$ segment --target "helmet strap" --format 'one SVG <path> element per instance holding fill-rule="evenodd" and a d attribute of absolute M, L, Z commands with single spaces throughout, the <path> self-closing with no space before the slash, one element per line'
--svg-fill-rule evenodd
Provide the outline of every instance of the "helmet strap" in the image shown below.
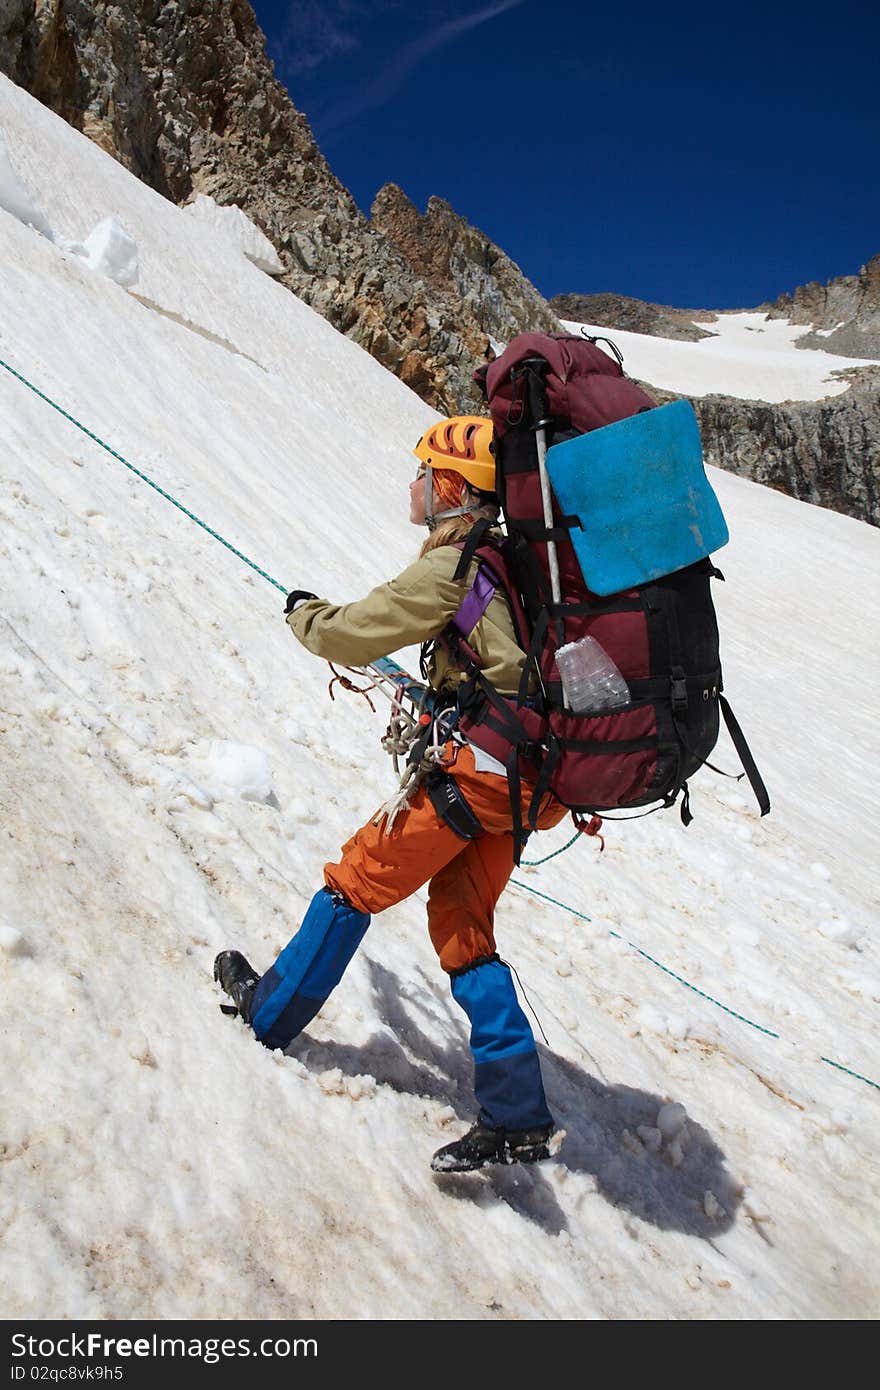
<path fill-rule="evenodd" d="M 433 511 L 433 471 L 431 465 L 427 464 L 425 467 L 425 523 L 429 531 L 433 531 L 436 524 L 436 520 Z"/>
<path fill-rule="evenodd" d="M 433 510 L 434 501 L 432 475 L 432 469 L 430 465 L 425 465 L 425 523 L 429 531 L 433 531 L 440 521 L 457 516 L 471 514 L 474 510 L 473 504 L 443 511 L 435 514 Z"/>

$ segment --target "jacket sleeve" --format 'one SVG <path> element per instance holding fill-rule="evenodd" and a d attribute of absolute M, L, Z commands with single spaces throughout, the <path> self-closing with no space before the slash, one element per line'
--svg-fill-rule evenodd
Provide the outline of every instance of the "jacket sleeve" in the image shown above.
<path fill-rule="evenodd" d="M 439 547 L 411 565 L 393 580 L 374 589 L 362 599 L 343 605 L 316 598 L 300 604 L 287 620 L 296 637 L 308 650 L 317 656 L 346 665 L 364 665 L 403 648 L 437 636 L 457 610 L 467 590 L 467 583 L 454 583 L 451 578 L 460 554 L 451 547 Z"/>

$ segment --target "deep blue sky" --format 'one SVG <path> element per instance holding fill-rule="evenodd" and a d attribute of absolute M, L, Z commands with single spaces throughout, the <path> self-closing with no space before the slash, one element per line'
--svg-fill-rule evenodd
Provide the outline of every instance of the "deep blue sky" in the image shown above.
<path fill-rule="evenodd" d="M 612 291 L 682 307 L 747 308 L 806 282 L 854 272 L 880 249 L 880 10 L 876 0 L 837 0 L 818 15 L 810 4 L 742 1 L 735 5 L 552 0 L 251 0 L 279 77 L 307 118 L 332 169 L 366 213 L 381 184 L 397 182 L 421 211 L 432 193 L 440 196 L 505 250 L 543 293 Z"/>

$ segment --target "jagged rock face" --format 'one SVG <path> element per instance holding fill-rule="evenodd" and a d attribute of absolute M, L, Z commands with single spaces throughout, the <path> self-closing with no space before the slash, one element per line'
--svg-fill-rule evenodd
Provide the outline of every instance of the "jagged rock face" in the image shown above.
<path fill-rule="evenodd" d="M 33 0 L 0 0 L 0 69 L 21 85 L 26 85 L 26 75 L 33 65 L 33 39 L 32 24 L 35 6 Z"/>
<path fill-rule="evenodd" d="M 856 384 L 847 394 L 816 403 L 774 405 L 712 396 L 692 401 L 700 421 L 707 461 L 801 499 L 880 525 L 880 386 L 875 379 Z"/>
<path fill-rule="evenodd" d="M 823 401 L 776 404 L 721 396 L 689 397 L 698 419 L 706 462 L 803 500 L 880 526 L 880 377 L 874 368 L 856 368 L 846 374 L 853 384 L 847 393 Z M 639 383 L 662 405 L 682 397 L 643 381 Z"/>
<path fill-rule="evenodd" d="M 212 193 L 210 184 L 227 177 L 235 181 L 253 168 L 259 153 L 271 169 L 272 181 L 288 192 L 296 184 L 298 221 L 307 221 L 307 212 L 328 212 L 347 217 L 355 211 L 351 197 L 332 175 L 316 147 L 307 124 L 273 76 L 254 15 L 246 0 L 128 0 L 116 4 L 101 0 L 46 0 L 35 7 L 33 0 L 5 0 L 0 12 L 0 50 L 4 71 L 114 155 L 137 176 L 176 202 L 184 202 L 196 191 Z M 6 23 L 8 5 L 25 16 L 25 25 Z"/>
<path fill-rule="evenodd" d="M 702 331 L 692 320 L 712 321 L 716 315 L 704 310 L 687 311 L 642 301 L 626 296 L 607 293 L 590 294 L 559 294 L 549 301 L 551 308 L 560 319 L 672 339 L 695 341 L 711 335 Z"/>
<path fill-rule="evenodd" d="M 699 421 L 705 459 L 709 463 L 797 498 L 880 526 L 880 378 L 873 369 L 856 369 L 847 374 L 854 384 L 847 394 L 816 402 L 775 404 L 719 396 L 689 397 Z M 679 398 L 676 394 L 641 382 L 660 405 Z"/>
<path fill-rule="evenodd" d="M 880 255 L 876 255 L 862 268 L 857 276 L 837 277 L 824 285 L 814 282 L 781 296 L 771 304 L 762 306 L 772 318 L 786 317 L 796 324 L 809 324 L 825 333 L 833 329 L 829 336 L 820 336 L 816 333 L 803 336 L 797 343 L 798 347 L 817 347 L 846 356 L 880 359 Z"/>
<path fill-rule="evenodd" d="M 397 246 L 415 272 L 424 277 L 434 289 L 444 293 L 453 284 L 464 306 L 489 336 L 502 346 L 511 338 L 524 331 L 560 332 L 562 327 L 544 299 L 512 260 L 484 234 L 462 219 L 445 200 L 432 196 L 423 216 L 395 184 L 386 184 L 377 195 L 371 210 L 371 223 Z"/>
<path fill-rule="evenodd" d="M 488 352 L 487 334 L 454 293 L 431 290 L 393 243 L 371 227 L 318 151 L 308 124 L 274 76 L 251 6 L 244 0 L 75 0 L 0 0 L 0 68 L 164 195 L 180 203 L 201 192 L 224 204 L 237 203 L 265 232 L 286 264 L 285 283 L 440 409 L 468 408 L 477 404 L 470 373 Z"/>

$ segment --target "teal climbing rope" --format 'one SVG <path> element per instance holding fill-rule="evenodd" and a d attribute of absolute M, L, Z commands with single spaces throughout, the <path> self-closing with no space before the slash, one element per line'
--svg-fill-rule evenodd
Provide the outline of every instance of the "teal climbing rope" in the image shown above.
<path fill-rule="evenodd" d="M 613 929 L 608 928 L 608 935 L 622 941 L 636 953 L 682 985 L 732 1017 L 767 1036 L 781 1041 L 781 1035 L 738 1012 L 699 988 Z M 511 885 L 536 896 L 587 922 L 593 922 L 590 917 L 567 904 L 517 879 L 509 879 Z M 824 1056 L 820 1056 L 821 1061 L 851 1076 L 880 1091 L 880 1084 L 842 1064 Z"/>
<path fill-rule="evenodd" d="M 263 578 L 281 592 L 286 593 L 286 588 L 146 474 L 132 464 L 80 421 L 0 357 L 0 366 L 111 456 L 122 464 Z M 618 933 L 609 928 L 609 935 L 623 941 L 639 955 L 669 976 L 724 1012 L 767 1036 L 779 1040 L 781 1035 L 746 1017 L 700 989 Z M 510 879 L 512 885 L 543 899 L 585 921 L 592 922 L 591 918 L 567 904 L 519 880 Z M 880 1091 L 880 1084 L 844 1065 L 821 1055 L 822 1062 Z M 580 836 L 579 831 L 565 845 L 538 861 L 523 861 L 524 866 L 533 867 L 546 863 L 571 847 Z"/>
<path fill-rule="evenodd" d="M 579 829 L 572 838 L 564 845 L 541 859 L 535 861 L 521 860 L 522 867 L 536 867 L 546 863 L 569 849 L 581 836 L 582 832 Z"/>
<path fill-rule="evenodd" d="M 0 365 L 15 378 L 118 461 L 168 501 L 267 581 L 286 594 L 287 588 L 262 569 L 146 474 L 132 464 L 103 440 L 2 359 Z"/>

